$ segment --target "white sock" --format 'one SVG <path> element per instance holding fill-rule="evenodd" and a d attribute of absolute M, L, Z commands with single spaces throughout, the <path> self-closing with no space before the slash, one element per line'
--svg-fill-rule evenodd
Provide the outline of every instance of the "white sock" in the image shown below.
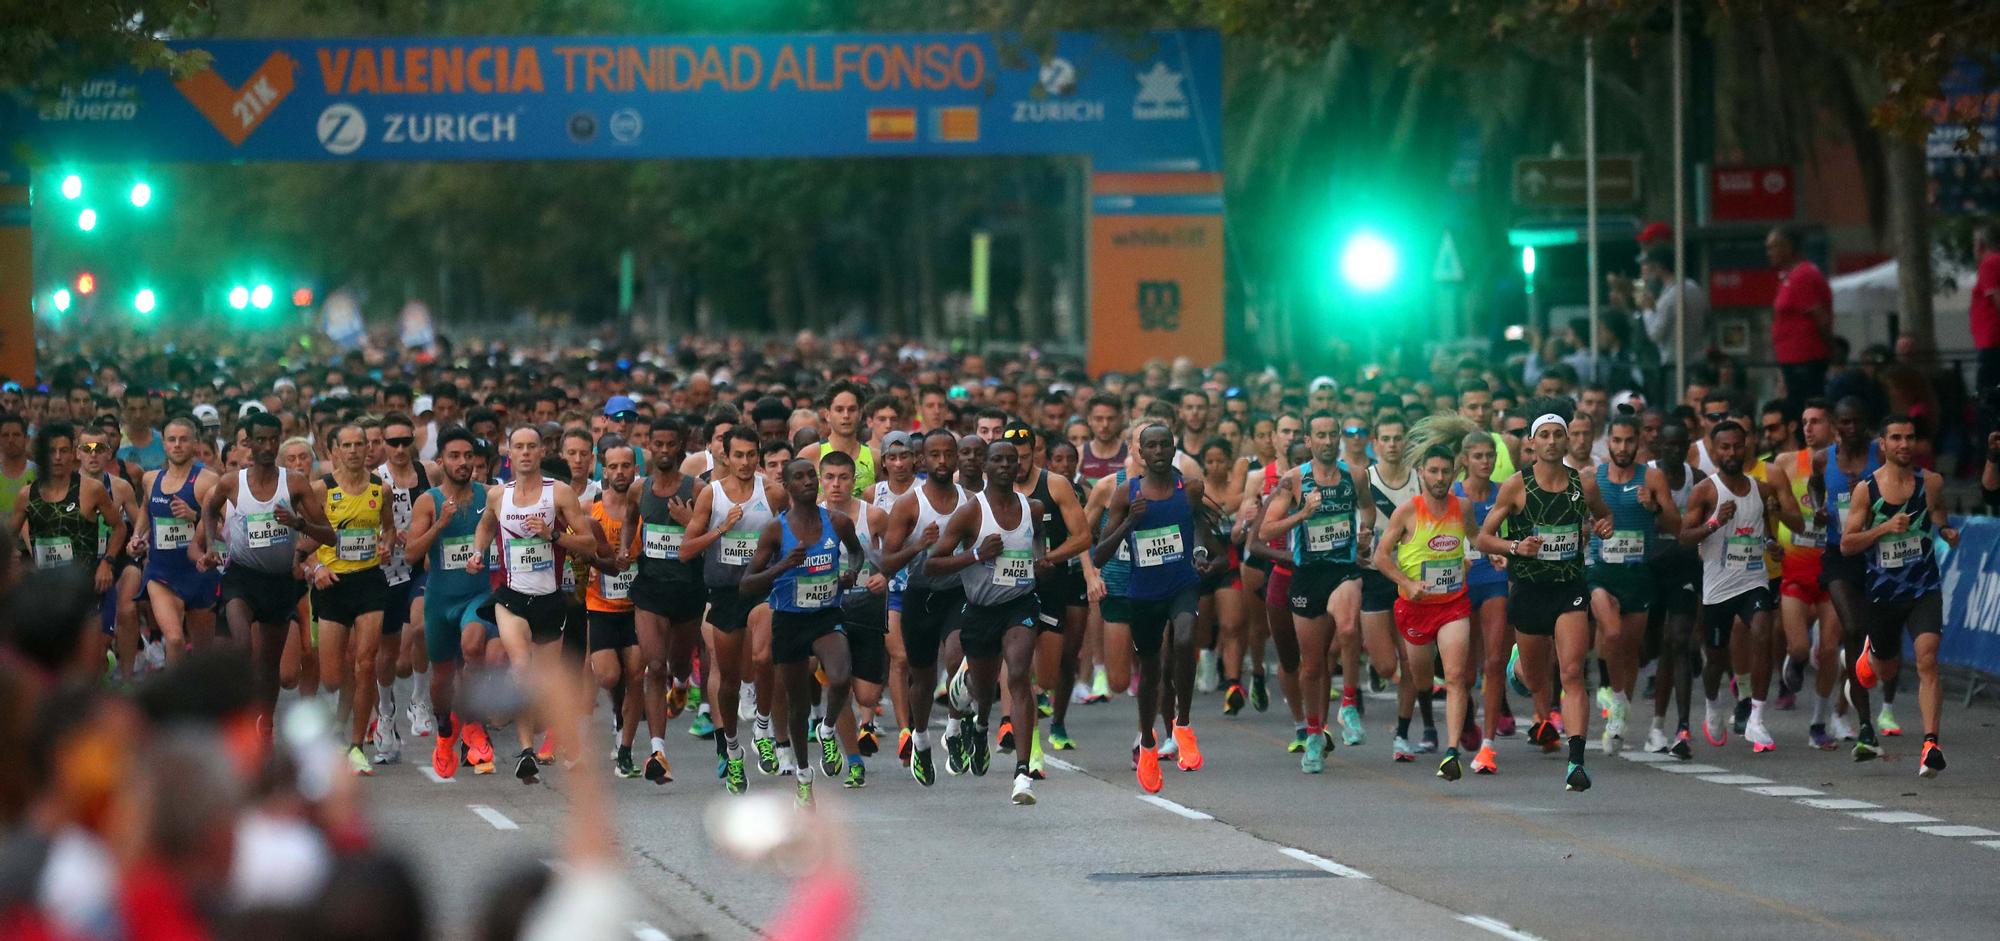
<path fill-rule="evenodd" d="M 665 743 L 663 738 L 657 736 L 650 738 L 651 751 L 663 754 L 665 747 Z"/>
<path fill-rule="evenodd" d="M 376 706 L 377 717 L 392 719 L 395 713 L 396 703 L 395 688 L 393 682 L 389 684 L 378 684 L 378 698 Z"/>
<path fill-rule="evenodd" d="M 431 709 L 430 684 L 429 670 L 415 670 L 411 677 L 411 701 L 422 710 L 427 711 Z"/>
<path fill-rule="evenodd" d="M 912 731 L 911 736 L 912 749 L 921 750 L 929 748 L 929 743 L 927 731 Z"/>
<path fill-rule="evenodd" d="M 1764 701 L 1760 699 L 1751 699 L 1750 720 L 1761 722 L 1761 718 L 1764 706 Z"/>
<path fill-rule="evenodd" d="M 1831 693 L 1827 696 L 1812 696 L 1812 711 L 1811 724 L 1822 725 L 1826 723 L 1828 715 L 1831 710 Z"/>
<path fill-rule="evenodd" d="M 1652 730 L 1664 732 L 1665 718 L 1664 716 L 1657 715 L 1653 717 L 1651 726 Z"/>
<path fill-rule="evenodd" d="M 945 737 L 950 738 L 959 734 L 960 724 L 959 719 L 955 716 L 948 716 L 945 722 Z"/>
<path fill-rule="evenodd" d="M 1482 739 L 1482 750 L 1487 749 L 1492 749 L 1494 745 L 1493 739 L 1489 738 Z"/>
<path fill-rule="evenodd" d="M 815 770 L 815 763 L 808 761 L 799 765 L 796 770 L 796 775 L 800 781 L 810 784 L 813 778 Z"/>
<path fill-rule="evenodd" d="M 767 714 L 758 714 L 754 721 L 756 737 L 761 738 L 771 737 L 772 727 L 771 717 Z"/>

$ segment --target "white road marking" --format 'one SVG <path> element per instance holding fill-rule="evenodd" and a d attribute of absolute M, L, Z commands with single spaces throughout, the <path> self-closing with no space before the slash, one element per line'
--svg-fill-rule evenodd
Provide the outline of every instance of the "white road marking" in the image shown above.
<path fill-rule="evenodd" d="M 1488 916 L 1474 915 L 1457 915 L 1458 921 L 1477 927 L 1513 941 L 1544 941 L 1540 937 L 1521 931 Z"/>
<path fill-rule="evenodd" d="M 1938 836 L 1949 837 L 2000 837 L 2000 831 L 1975 826 L 1947 825 L 1918 826 L 1910 828 L 1916 831 Z"/>
<path fill-rule="evenodd" d="M 1850 816 L 1879 823 L 1892 824 L 1912 824 L 1941 822 L 1937 818 L 1916 812 L 1891 810 L 1852 813 Z"/>
<path fill-rule="evenodd" d="M 1796 801 L 1802 805 L 1824 810 L 1853 811 L 1873 810 L 1880 809 L 1881 805 L 1861 800 L 1841 798 L 1804 798 Z"/>
<path fill-rule="evenodd" d="M 445 778 L 441 776 L 429 765 L 420 765 L 420 772 L 435 784 L 452 784 L 456 783 L 455 778 Z"/>
<path fill-rule="evenodd" d="M 1341 877 L 1368 880 L 1373 878 L 1365 873 L 1339 863 L 1297 848 L 1280 846 L 1281 854 Z"/>
<path fill-rule="evenodd" d="M 1978 845 L 1997 850 L 2000 850 L 2000 840 L 1986 840 L 1982 841 L 1976 841 Z"/>
<path fill-rule="evenodd" d="M 1721 774 L 1704 775 L 1698 778 L 1705 782 L 1734 786 L 1755 785 L 1766 785 L 1774 783 L 1771 779 L 1745 774 L 1726 773 Z"/>
<path fill-rule="evenodd" d="M 1077 772 L 1081 770 L 1078 766 L 1059 758 L 1049 756 L 1045 754 L 1043 760 L 1045 765 L 1061 770 L 1071 772 Z"/>
<path fill-rule="evenodd" d="M 519 826 L 505 815 L 489 806 L 477 804 L 468 804 L 468 809 L 488 822 L 497 830 L 507 831 L 512 830 L 518 830 Z"/>
<path fill-rule="evenodd" d="M 1136 795 L 1142 801 L 1159 807 L 1184 818 L 1199 821 L 1208 821 L 1214 819 L 1212 815 L 1196 810 L 1191 809 L 1167 799 L 1148 794 Z"/>
<path fill-rule="evenodd" d="M 645 922 L 630 922 L 626 927 L 636 941 L 672 941 L 671 937 L 664 932 Z"/>
<path fill-rule="evenodd" d="M 1628 750 L 1619 755 L 1627 761 L 1645 764 L 1670 762 L 1678 760 L 1671 755 L 1640 751 Z"/>
<path fill-rule="evenodd" d="M 1688 764 L 1664 764 L 1656 765 L 1657 770 L 1677 774 L 1709 774 L 1726 773 L 1727 769 L 1718 766 L 1696 763 Z"/>
<path fill-rule="evenodd" d="M 1794 798 L 1801 797 L 1813 797 L 1822 796 L 1824 792 L 1809 788 L 1785 785 L 1773 785 L 1769 786 L 1756 786 L 1742 788 L 1748 792 L 1769 796 Z"/>

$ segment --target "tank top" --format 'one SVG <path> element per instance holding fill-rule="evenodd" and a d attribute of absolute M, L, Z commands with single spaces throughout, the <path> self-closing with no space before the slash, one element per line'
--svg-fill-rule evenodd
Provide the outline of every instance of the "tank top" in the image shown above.
<path fill-rule="evenodd" d="M 680 559 L 681 545 L 685 535 L 685 526 L 675 521 L 669 509 L 669 501 L 677 499 L 691 505 L 697 494 L 696 478 L 683 474 L 674 495 L 666 498 L 657 494 L 650 478 L 634 483 L 639 492 L 638 506 L 641 529 L 636 569 L 639 577 L 649 583 L 687 585 L 695 583 L 699 577 L 700 560 L 690 563 Z"/>
<path fill-rule="evenodd" d="M 852 492 L 853 498 L 867 500 L 876 483 L 875 459 L 872 448 L 864 442 L 859 444 L 854 455 L 854 482 Z M 832 450 L 831 446 L 823 443 L 819 458 L 823 459 Z"/>
<path fill-rule="evenodd" d="M 9 475 L 0 469 L 0 515 L 11 515 L 23 487 L 34 482 L 37 478 L 37 467 L 31 460 L 25 463 L 23 472 L 18 476 Z"/>
<path fill-rule="evenodd" d="M 931 553 L 928 549 L 916 554 L 905 567 L 907 578 L 905 589 L 946 591 L 955 586 L 952 579 L 938 579 L 923 572 L 924 564 Z M 935 523 L 942 529 L 948 520 L 950 512 L 940 512 L 931 502 L 926 487 L 919 485 L 914 490 L 917 509 L 917 519 L 909 537 L 913 539 L 921 538 L 922 534 L 930 524 Z M 956 496 L 951 512 L 963 505 L 967 497 L 967 491 L 953 483 Z"/>
<path fill-rule="evenodd" d="M 1465 522 L 1468 536 L 1482 530 L 1487 515 L 1496 503 L 1499 485 L 1496 481 L 1489 480 L 1485 500 L 1475 501 L 1471 499 L 1463 481 L 1453 483 L 1452 493 L 1464 503 L 1467 518 Z M 1468 560 L 1467 583 L 1471 585 L 1488 585 L 1504 583 L 1506 579 L 1505 571 L 1494 567 L 1486 554 L 1468 545 L 1466 551 Z"/>
<path fill-rule="evenodd" d="M 1385 521 L 1399 508 L 1417 496 L 1421 490 L 1421 483 L 1414 469 L 1406 469 L 1407 477 L 1403 485 L 1390 488 L 1383 480 L 1379 472 L 1380 464 L 1368 466 L 1367 473 L 1370 494 L 1380 518 Z"/>
<path fill-rule="evenodd" d="M 1274 463 L 1262 466 L 1262 482 L 1260 490 L 1260 498 L 1267 500 L 1283 478 L 1283 471 Z M 1290 535 L 1283 535 L 1266 541 L 1267 547 L 1284 552 L 1289 552 Z M 1278 572 L 1291 573 L 1289 565 L 1284 562 L 1273 562 L 1274 567 Z"/>
<path fill-rule="evenodd" d="M 1699 471 L 1694 465 L 1684 462 L 1681 467 L 1682 481 L 1678 488 L 1671 483 L 1671 477 L 1657 459 L 1648 463 L 1647 467 L 1660 470 L 1667 483 L 1669 496 L 1684 518 L 1693 487 L 1699 480 Z M 1656 530 L 1652 551 L 1655 558 L 1687 556 L 1696 551 L 1679 543 L 1678 534 Z"/>
<path fill-rule="evenodd" d="M 869 510 L 873 508 L 866 502 L 856 501 L 852 506 L 851 516 L 856 536 L 863 548 L 863 553 L 859 558 L 850 552 L 843 552 L 841 573 L 855 572 L 855 577 L 851 586 L 840 598 L 842 606 L 857 606 L 867 604 L 873 596 L 866 585 L 868 575 L 879 570 L 882 552 L 869 519 Z"/>
<path fill-rule="evenodd" d="M 909 486 L 900 492 L 895 491 L 888 480 L 877 481 L 871 491 L 871 495 L 864 500 L 871 505 L 887 514 L 893 512 L 895 502 L 912 487 L 920 486 L 921 482 L 913 478 Z"/>
<path fill-rule="evenodd" d="M 30 485 L 24 510 L 33 562 L 36 569 L 52 569 L 74 565 L 95 567 L 99 555 L 95 527 L 80 509 L 81 475 L 72 472 L 63 496 L 56 500 L 43 500 L 39 486 Z"/>
<path fill-rule="evenodd" d="M 1052 549 L 1067 541 L 1070 535 L 1065 518 L 1056 506 L 1048 486 L 1049 472 L 1039 468 L 1037 480 L 1029 495 L 1031 500 L 1041 501 L 1042 507 L 1041 518 L 1045 549 Z M 1073 568 L 1080 568 L 1081 556 L 1075 556 L 1066 561 L 1066 565 Z"/>
<path fill-rule="evenodd" d="M 522 595 L 539 596 L 554 594 L 561 589 L 561 571 L 566 566 L 562 551 L 553 541 L 557 523 L 554 496 L 554 481 L 544 478 L 534 501 L 528 506 L 516 506 L 517 483 L 509 482 L 502 491 L 498 513 L 500 558 L 505 585 Z M 544 524 L 543 535 L 530 535 L 525 528 L 526 520 L 540 518 Z"/>
<path fill-rule="evenodd" d="M 615 573 L 592 569 L 594 577 L 589 579 L 585 589 L 586 610 L 610 613 L 632 611 L 631 587 L 637 575 L 637 566 L 628 566 L 623 572 Z M 624 520 L 622 513 L 615 517 L 607 511 L 601 493 L 590 505 L 589 516 L 597 524 L 614 550 L 621 544 L 621 533 Z"/>
<path fill-rule="evenodd" d="M 1105 583 L 1107 597 L 1124 597 L 1129 584 L 1131 555 L 1129 541 L 1121 541 L 1112 559 L 1100 569 L 1100 576 Z M 1127 487 L 1128 473 L 1121 465 L 1113 474 L 1115 487 Z M 1109 516 L 1107 512 L 1099 517 L 1098 536 L 1102 535 L 1109 522 Z"/>
<path fill-rule="evenodd" d="M 1713 478 L 1719 509 L 1723 501 L 1735 503 L 1735 517 L 1702 540 L 1700 550 L 1703 566 L 1702 597 L 1703 604 L 1719 604 L 1754 589 L 1769 585 L 1764 560 L 1767 533 L 1763 513 L 1764 508 L 1755 479 L 1747 479 L 1747 493 L 1733 493 L 1719 475 Z"/>
<path fill-rule="evenodd" d="M 1040 553 L 1034 541 L 1034 523 L 1028 498 L 1018 493 L 1013 494 L 1020 506 L 1020 516 L 1015 527 L 1006 530 L 1000 527 L 983 490 L 972 495 L 979 509 L 980 527 L 969 543 L 975 548 L 990 535 L 998 534 L 1003 542 L 1000 554 L 990 561 L 976 562 L 961 571 L 968 605 L 995 606 L 1009 602 L 1032 592 L 1036 585 L 1034 562 Z"/>
<path fill-rule="evenodd" d="M 1324 491 L 1318 509 L 1294 528 L 1290 535 L 1289 549 L 1295 566 L 1322 564 L 1354 564 L 1356 560 L 1357 495 L 1352 475 L 1346 472 L 1345 464 L 1336 464 L 1341 470 L 1341 480 L 1333 489 Z M 1317 460 L 1308 460 L 1301 468 L 1300 500 L 1302 504 L 1310 494 L 1323 488 L 1316 478 Z"/>
<path fill-rule="evenodd" d="M 1851 476 L 1841 469 L 1838 462 L 1839 444 L 1835 442 L 1827 448 L 1823 477 L 1829 502 L 1834 507 L 1827 533 L 1826 549 L 1829 554 L 1839 555 L 1840 539 L 1851 500 L 1853 489 L 1860 479 L 1870 476 L 1881 467 L 1879 443 L 1872 439 L 1868 443 L 1866 466 L 1859 475 Z"/>
<path fill-rule="evenodd" d="M 1622 484 L 1612 483 L 1609 474 L 1611 464 L 1607 461 L 1597 465 L 1595 472 L 1596 482 L 1602 498 L 1611 512 L 1614 533 L 1606 539 L 1591 534 L 1589 548 L 1589 565 L 1644 565 L 1649 546 L 1655 538 L 1657 526 L 1654 515 L 1644 507 L 1640 500 L 1645 484 L 1647 466 L 1635 465 L 1633 479 Z"/>
<path fill-rule="evenodd" d="M 1128 447 L 1121 437 L 1117 452 L 1113 456 L 1106 458 L 1095 457 L 1091 441 L 1086 441 L 1081 450 L 1079 461 L 1079 470 L 1087 485 L 1093 486 L 1098 481 L 1115 475 L 1124 468 L 1128 457 Z"/>
<path fill-rule="evenodd" d="M 1157 601 L 1171 599 L 1184 589 L 1196 583 L 1199 577 L 1194 567 L 1193 552 L 1198 543 L 1193 523 L 1194 515 L 1182 475 L 1175 472 L 1171 497 L 1161 500 L 1149 500 L 1144 513 L 1127 538 L 1131 560 L 1127 596 L 1136 601 Z M 1144 478 L 1130 478 L 1124 485 L 1129 500 L 1138 499 Z"/>
<path fill-rule="evenodd" d="M 1872 473 L 1867 479 L 1871 526 L 1880 525 L 1898 513 L 1908 513 L 1911 526 L 1904 533 L 1884 533 L 1869 550 L 1867 557 L 1869 600 L 1880 603 L 1913 600 L 1942 587 L 1933 536 L 1935 523 L 1930 513 L 1924 475 L 1919 469 L 1915 487 L 1908 500 L 1898 505 L 1884 501 L 1878 479 Z"/>
<path fill-rule="evenodd" d="M 490 588 L 490 576 L 485 573 L 475 575 L 465 572 L 465 566 L 473 558 L 477 526 L 486 509 L 488 488 L 474 481 L 468 488 L 470 495 L 466 505 L 457 507 L 430 548 L 427 561 L 432 573 L 425 588 L 428 595 L 454 599 L 476 597 Z M 434 500 L 434 513 L 442 513 L 447 498 L 441 487 L 434 487 L 425 495 Z"/>
<path fill-rule="evenodd" d="M 1548 584 L 1579 581 L 1582 577 L 1583 559 L 1582 526 L 1585 516 L 1579 475 L 1565 465 L 1566 485 L 1564 491 L 1552 492 L 1541 488 L 1531 467 L 1520 472 L 1525 485 L 1525 507 L 1521 516 L 1525 531 L 1522 536 L 1534 535 L 1543 538 L 1537 555 L 1510 560 L 1509 570 L 1514 579 L 1531 583 Z"/>
<path fill-rule="evenodd" d="M 1465 594 L 1467 581 L 1467 529 L 1464 511 L 1465 503 L 1455 494 L 1448 494 L 1442 513 L 1433 516 L 1428 500 L 1419 496 L 1415 501 L 1415 508 L 1408 535 L 1396 549 L 1397 563 L 1403 574 L 1421 584 L 1425 596 L 1419 604 L 1439 604 L 1451 602 Z"/>
<path fill-rule="evenodd" d="M 275 491 L 269 499 L 261 500 L 254 496 L 248 468 L 239 469 L 236 485 L 236 497 L 227 511 L 225 529 L 230 565 L 270 576 L 291 576 L 294 564 L 295 542 L 293 530 L 277 521 L 275 510 L 280 507 L 290 510 L 287 469 L 279 465 L 276 469 Z"/>
<path fill-rule="evenodd" d="M 381 526 L 382 485 L 380 479 L 370 473 L 366 489 L 353 494 L 342 490 L 332 474 L 322 476 L 327 491 L 326 515 L 337 536 L 335 544 L 320 546 L 317 555 L 318 561 L 337 574 L 346 574 L 378 567 L 380 563 L 379 545 Z"/>
<path fill-rule="evenodd" d="M 161 488 L 170 469 L 162 467 L 156 475 L 148 495 L 147 511 L 150 525 L 150 550 L 145 565 L 149 571 L 194 572 L 196 567 L 185 551 L 192 543 L 197 522 L 180 519 L 173 514 L 172 500 L 176 497 L 198 510 L 200 506 L 195 494 L 195 483 L 204 467 L 200 461 L 191 462 L 186 478 L 178 488 L 169 494 Z"/>
<path fill-rule="evenodd" d="M 1803 531 L 1795 532 L 1781 521 L 1776 524 L 1777 538 L 1786 557 L 1816 558 L 1821 555 L 1827 541 L 1827 527 L 1814 521 L 1818 506 L 1810 491 L 1812 450 L 1803 448 L 1796 452 L 1795 466 L 1787 469 L 1790 489 L 1799 507 L 1805 526 Z M 1830 520 L 1835 526 L 1838 520 Z"/>
<path fill-rule="evenodd" d="M 376 476 L 383 481 L 392 511 L 392 518 L 398 531 L 405 532 L 409 530 L 415 496 L 428 491 L 430 485 L 422 463 L 413 463 L 417 482 L 413 488 L 397 488 L 387 462 L 376 470 Z M 412 566 L 401 552 L 391 552 L 381 565 L 389 585 L 401 585 L 423 571 L 422 561 Z"/>
<path fill-rule="evenodd" d="M 731 587 L 739 583 L 755 550 L 763 525 L 774 516 L 761 479 L 752 480 L 752 494 L 742 505 L 743 513 L 735 527 L 717 538 L 705 551 L 703 568 L 707 584 L 718 587 Z M 710 530 L 719 529 L 731 508 L 739 506 L 727 496 L 722 480 L 709 483 L 711 502 Z"/>
<path fill-rule="evenodd" d="M 839 602 L 838 589 L 842 552 L 826 508 L 817 507 L 820 530 L 818 538 L 808 546 L 803 561 L 798 565 L 780 572 L 774 580 L 768 599 L 773 610 L 792 613 L 811 613 L 835 608 Z M 776 556 L 770 561 L 774 564 L 802 543 L 791 527 L 786 513 L 777 516 L 781 537 Z"/>

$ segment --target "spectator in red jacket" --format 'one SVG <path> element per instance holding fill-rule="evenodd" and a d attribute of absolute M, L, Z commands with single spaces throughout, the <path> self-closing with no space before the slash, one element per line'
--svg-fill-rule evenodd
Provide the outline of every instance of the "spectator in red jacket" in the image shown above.
<path fill-rule="evenodd" d="M 1807 397 L 1822 396 L 1825 391 L 1832 327 L 1832 294 L 1822 270 L 1799 254 L 1802 236 L 1795 226 L 1782 226 L 1771 230 L 1765 242 L 1768 261 L 1780 272 L 1781 284 L 1773 305 L 1771 344 L 1784 381 L 1786 396 L 1796 410 Z"/>

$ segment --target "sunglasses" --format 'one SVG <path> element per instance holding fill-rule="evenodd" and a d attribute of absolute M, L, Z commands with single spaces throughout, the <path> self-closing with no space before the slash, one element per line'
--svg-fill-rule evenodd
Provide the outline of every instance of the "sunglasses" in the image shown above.
<path fill-rule="evenodd" d="M 1718 422 L 1726 419 L 1729 415 L 1725 412 L 1709 412 L 1702 415 L 1705 419 L 1712 422 Z"/>
<path fill-rule="evenodd" d="M 1360 437 L 1366 435 L 1366 429 L 1358 427 L 1347 427 L 1342 430 L 1343 434 L 1350 437 Z"/>
<path fill-rule="evenodd" d="M 1002 433 L 1003 440 L 1031 440 L 1033 436 L 1032 432 L 1025 429 L 1015 429 Z"/>
<path fill-rule="evenodd" d="M 91 442 L 78 445 L 78 450 L 83 453 L 88 454 L 96 454 L 108 451 L 109 447 L 105 443 Z"/>
<path fill-rule="evenodd" d="M 1781 423 L 1768 423 L 1763 426 L 1763 430 L 1767 432 L 1782 432 L 1785 426 Z"/>
<path fill-rule="evenodd" d="M 395 437 L 384 438 L 385 442 L 388 446 L 398 448 L 412 446 L 415 437 L 409 436 L 399 436 Z"/>
<path fill-rule="evenodd" d="M 1524 436 L 1527 430 L 1525 427 L 1511 427 L 1503 430 L 1503 433 L 1511 437 L 1520 438 Z"/>
<path fill-rule="evenodd" d="M 637 418 L 637 413 L 634 411 L 619 411 L 608 416 L 611 420 L 621 422 L 631 422 Z"/>

